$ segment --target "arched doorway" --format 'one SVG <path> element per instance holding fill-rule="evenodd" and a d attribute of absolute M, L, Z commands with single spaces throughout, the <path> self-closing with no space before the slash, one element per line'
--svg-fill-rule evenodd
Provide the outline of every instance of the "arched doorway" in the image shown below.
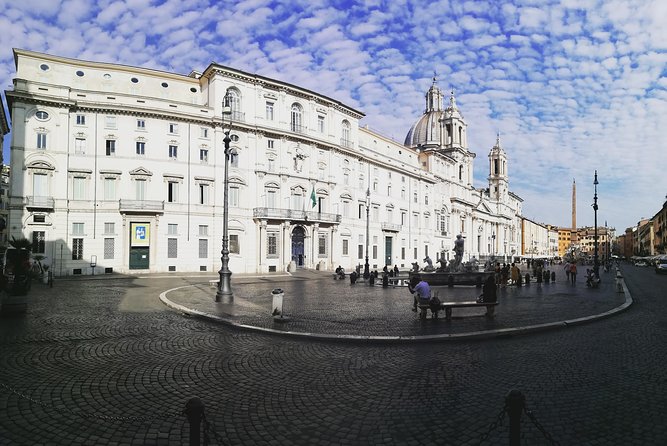
<path fill-rule="evenodd" d="M 304 248 L 305 234 L 305 229 L 301 226 L 296 226 L 292 232 L 292 261 L 295 262 L 297 267 L 303 267 L 305 262 Z"/>

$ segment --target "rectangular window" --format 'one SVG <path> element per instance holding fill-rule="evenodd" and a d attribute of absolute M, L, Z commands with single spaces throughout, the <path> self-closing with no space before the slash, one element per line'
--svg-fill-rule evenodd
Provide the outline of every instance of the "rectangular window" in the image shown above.
<path fill-rule="evenodd" d="M 200 136 L 203 138 L 208 138 L 208 128 L 204 127 L 201 127 L 200 130 Z"/>
<path fill-rule="evenodd" d="M 171 203 L 174 203 L 178 201 L 178 183 L 176 182 L 170 181 L 167 183 L 168 187 L 168 194 L 167 201 Z"/>
<path fill-rule="evenodd" d="M 72 196 L 73 200 L 81 200 L 85 199 L 85 178 L 81 177 L 75 177 L 71 180 L 73 181 L 72 186 L 73 186 L 72 191 Z"/>
<path fill-rule="evenodd" d="M 178 233 L 178 224 L 168 224 L 168 235 L 177 235 Z"/>
<path fill-rule="evenodd" d="M 169 133 L 174 134 L 178 134 L 178 124 L 174 123 L 170 123 L 169 126 Z"/>
<path fill-rule="evenodd" d="M 200 161 L 203 163 L 207 163 L 208 161 L 208 150 L 206 149 L 200 149 Z"/>
<path fill-rule="evenodd" d="M 116 182 L 115 178 L 104 178 L 104 199 L 107 200 L 115 200 L 116 198 L 116 190 L 115 192 L 116 186 Z"/>
<path fill-rule="evenodd" d="M 358 247 L 358 259 L 363 259 L 363 250 L 364 248 L 362 244 L 359 244 Z"/>
<path fill-rule="evenodd" d="M 104 225 L 104 234 L 109 235 L 114 235 L 115 233 L 115 223 L 111 222 L 105 222 Z"/>
<path fill-rule="evenodd" d="M 234 152 L 232 153 L 230 153 L 229 158 L 230 166 L 234 167 L 238 167 L 239 157 L 238 153 Z"/>
<path fill-rule="evenodd" d="M 115 146 L 116 141 L 114 140 L 106 140 L 106 156 L 110 156 L 115 155 Z"/>
<path fill-rule="evenodd" d="M 84 223 L 72 223 L 72 235 L 84 235 Z"/>
<path fill-rule="evenodd" d="M 406 256 L 406 251 L 405 247 L 402 247 L 401 250 L 401 259 L 404 260 L 405 260 Z"/>
<path fill-rule="evenodd" d="M 268 232 L 267 235 L 267 256 L 277 256 L 278 254 L 278 233 L 276 232 Z"/>
<path fill-rule="evenodd" d="M 207 184 L 200 184 L 199 187 L 199 204 L 201 204 L 205 205 L 209 203 L 209 185 Z"/>
<path fill-rule="evenodd" d="M 177 157 L 177 146 L 173 145 L 169 145 L 169 151 L 168 149 L 169 154 L 169 158 L 174 159 L 178 158 Z"/>
<path fill-rule="evenodd" d="M 277 198 L 277 191 L 273 189 L 267 189 L 266 192 L 266 206 L 269 208 L 276 208 Z"/>
<path fill-rule="evenodd" d="M 272 157 L 268 159 L 268 168 L 269 172 L 275 172 L 275 164 L 276 166 L 275 158 L 272 158 Z"/>
<path fill-rule="evenodd" d="M 318 115 L 317 120 L 317 128 L 319 133 L 324 133 L 325 129 L 325 120 L 324 116 L 320 115 Z"/>
<path fill-rule="evenodd" d="M 274 103 L 272 102 L 267 101 L 266 104 L 266 120 L 273 121 L 274 119 Z"/>
<path fill-rule="evenodd" d="M 145 155 L 145 142 L 136 141 L 136 154 L 139 155 Z"/>
<path fill-rule="evenodd" d="M 199 236 L 202 237 L 207 237 L 208 235 L 208 225 L 199 225 Z"/>
<path fill-rule="evenodd" d="M 233 235 L 229 235 L 229 252 L 232 254 L 240 254 L 239 236 L 236 234 L 231 234 Z"/>
<path fill-rule="evenodd" d="M 85 115 L 79 114 L 77 114 L 76 117 L 76 125 L 85 125 L 86 123 Z"/>
<path fill-rule="evenodd" d="M 230 187 L 229 190 L 229 206 L 239 206 L 240 189 L 237 187 Z"/>
<path fill-rule="evenodd" d="M 418 255 L 418 251 L 417 247 L 414 247 L 414 257 L 412 258 L 417 259 Z"/>
<path fill-rule="evenodd" d="M 84 239 L 82 238 L 73 238 L 72 243 L 72 260 L 82 260 L 83 258 L 83 243 Z"/>
<path fill-rule="evenodd" d="M 75 141 L 75 153 L 78 154 L 85 154 L 85 150 L 86 140 L 82 138 L 76 138 Z"/>
<path fill-rule="evenodd" d="M 364 204 L 359 204 L 358 207 L 358 218 L 360 219 L 364 218 L 365 206 Z"/>
<path fill-rule="evenodd" d="M 199 258 L 203 259 L 208 258 L 208 239 L 202 239 L 199 239 L 199 244 L 198 248 L 199 252 Z"/>
<path fill-rule="evenodd" d="M 268 141 L 267 139 L 267 148 L 269 149 L 273 149 L 274 147 L 274 140 L 269 139 Z"/>
<path fill-rule="evenodd" d="M 145 120 L 143 119 L 137 119 L 137 129 L 145 129 Z"/>
<path fill-rule="evenodd" d="M 116 117 L 114 116 L 106 116 L 105 119 L 105 127 L 109 129 L 115 129 L 116 127 Z"/>
<path fill-rule="evenodd" d="M 377 258 L 378 253 L 378 249 L 377 245 L 373 245 L 372 250 L 372 256 L 373 260 L 376 260 Z"/>
<path fill-rule="evenodd" d="M 318 253 L 319 257 L 326 256 L 327 239 L 326 234 L 319 234 L 318 239 Z"/>
<path fill-rule="evenodd" d="M 175 238 L 168 238 L 168 242 L 167 249 L 168 253 L 167 257 L 170 258 L 177 258 L 177 239 Z"/>
<path fill-rule="evenodd" d="M 33 254 L 40 253 L 45 253 L 45 231 L 33 231 L 32 236 L 32 250 Z"/>
<path fill-rule="evenodd" d="M 135 179 L 135 199 L 138 200 L 143 200 L 145 199 L 146 187 L 146 180 L 141 179 L 137 179 L 136 181 Z"/>
<path fill-rule="evenodd" d="M 349 255 L 349 240 L 345 239 L 343 239 L 342 242 L 342 255 L 347 256 Z"/>
<path fill-rule="evenodd" d="M 104 259 L 114 259 L 115 257 L 115 239 L 113 238 L 104 238 Z"/>
<path fill-rule="evenodd" d="M 46 149 L 47 147 L 47 137 L 46 133 L 37 133 L 37 148 L 40 149 Z"/>

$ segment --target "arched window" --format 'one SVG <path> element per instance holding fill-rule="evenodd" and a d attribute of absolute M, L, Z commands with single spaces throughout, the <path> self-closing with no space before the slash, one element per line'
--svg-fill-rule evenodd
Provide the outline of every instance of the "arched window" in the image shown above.
<path fill-rule="evenodd" d="M 459 168 L 459 180 L 462 181 L 463 179 L 463 165 L 460 165 Z"/>
<path fill-rule="evenodd" d="M 459 140 L 459 144 L 463 145 L 462 132 L 462 127 L 459 127 L 458 130 L 459 135 L 458 136 Z"/>
<path fill-rule="evenodd" d="M 351 127 L 349 122 L 347 120 L 343 120 L 342 123 L 342 128 L 341 145 L 344 147 L 350 147 L 351 145 L 351 140 L 350 131 Z"/>
<path fill-rule="evenodd" d="M 226 98 L 226 105 L 230 107 L 231 111 L 231 116 L 233 120 L 240 120 L 241 112 L 241 101 L 240 92 L 235 89 L 231 88 L 227 90 L 225 100 Z"/>
<path fill-rule="evenodd" d="M 303 132 L 302 122 L 303 116 L 303 110 L 300 104 L 294 103 L 291 108 L 291 118 L 290 122 L 291 126 L 291 131 L 301 133 Z"/>

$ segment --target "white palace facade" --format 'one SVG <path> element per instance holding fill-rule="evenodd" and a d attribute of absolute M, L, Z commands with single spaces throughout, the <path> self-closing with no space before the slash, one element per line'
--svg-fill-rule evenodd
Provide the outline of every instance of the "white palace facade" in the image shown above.
<path fill-rule="evenodd" d="M 204 71 L 183 75 L 136 67 L 85 61 L 14 49 L 16 72 L 13 89 L 6 91 L 12 127 L 8 235 L 33 241 L 33 252 L 51 258 L 55 275 L 149 272 L 215 272 L 219 271 L 223 218 L 224 131 L 231 128 L 233 155 L 229 164 L 229 202 L 230 268 L 233 273 L 262 273 L 286 271 L 301 267 L 329 270 L 341 265 L 347 270 L 364 263 L 367 253 L 372 270 L 387 265 L 407 268 L 428 256 L 453 258 L 452 248 L 457 234 L 465 236 L 465 260 L 495 256 L 506 260 L 522 254 L 521 198 L 510 192 L 507 157 L 498 140 L 488 154 L 489 174 L 485 188 L 473 187 L 474 154 L 468 148 L 468 128 L 452 93 L 446 101 L 435 80 L 426 95 L 426 109 L 401 144 L 359 125 L 364 114 L 334 99 L 288 83 L 212 63 Z M 231 105 L 231 117 L 222 114 L 225 100 Z"/>

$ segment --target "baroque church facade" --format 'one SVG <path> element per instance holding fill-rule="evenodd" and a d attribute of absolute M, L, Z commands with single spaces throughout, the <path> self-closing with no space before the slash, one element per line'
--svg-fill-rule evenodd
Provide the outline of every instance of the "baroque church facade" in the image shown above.
<path fill-rule="evenodd" d="M 6 91 L 12 126 L 8 235 L 32 240 L 34 253 L 50 257 L 55 275 L 150 272 L 218 272 L 223 224 L 224 133 L 230 130 L 232 154 L 228 166 L 228 216 L 230 267 L 233 273 L 263 273 L 287 271 L 302 267 L 331 270 L 340 265 L 349 270 L 368 259 L 372 270 L 391 264 L 406 268 L 426 257 L 451 259 L 456 234 L 465 237 L 465 260 L 495 257 L 508 260 L 521 254 L 521 198 L 509 191 L 508 158 L 498 139 L 488 154 L 488 187 L 473 187 L 473 163 L 476 156 L 468 147 L 467 125 L 452 93 L 445 108 L 436 80 L 426 94 L 426 109 L 401 144 L 358 124 L 365 114 L 324 95 L 287 83 L 213 63 L 203 71 L 183 75 L 136 67 L 79 60 L 15 49 L 16 74 L 13 89 Z M 223 103 L 230 107 L 231 115 L 223 114 Z"/>

